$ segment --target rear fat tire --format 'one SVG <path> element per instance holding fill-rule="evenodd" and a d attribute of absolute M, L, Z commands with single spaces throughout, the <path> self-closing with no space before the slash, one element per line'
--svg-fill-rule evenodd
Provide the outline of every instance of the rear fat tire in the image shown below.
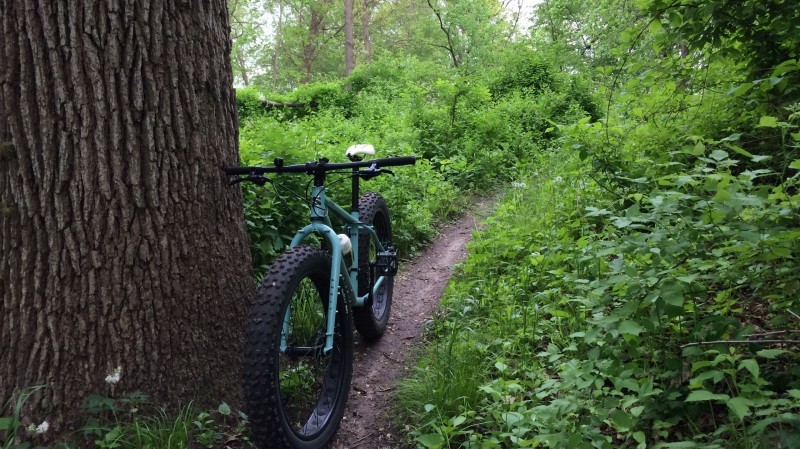
<path fill-rule="evenodd" d="M 353 317 L 356 328 L 367 341 L 374 341 L 381 337 L 385 330 L 389 320 L 393 293 L 394 277 L 388 277 L 384 282 L 371 303 L 366 303 L 363 307 L 353 307 Z M 392 244 L 392 232 L 390 216 L 386 202 L 377 192 L 366 192 L 359 200 L 359 218 L 361 222 L 372 225 L 384 247 Z M 358 296 L 364 296 L 373 288 L 370 284 L 370 266 L 374 263 L 376 258 L 375 247 L 371 240 L 368 232 L 363 231 L 359 233 L 359 257 Z"/>
<path fill-rule="evenodd" d="M 244 343 L 243 387 L 247 412 L 252 428 L 252 437 L 258 448 L 322 449 L 326 447 L 335 433 L 342 417 L 349 392 L 352 374 L 353 344 L 353 326 L 348 302 L 340 292 L 337 305 L 334 346 L 329 354 L 322 354 L 320 345 L 324 346 L 325 322 L 327 311 L 331 259 L 329 254 L 317 248 L 301 246 L 284 253 L 273 263 L 256 294 L 251 310 Z M 283 317 L 291 300 L 293 314 L 288 344 L 294 346 L 315 347 L 314 355 L 291 357 L 280 352 Z M 304 342 L 298 341 L 303 335 L 309 336 Z M 312 322 L 317 326 L 305 326 L 305 322 Z M 301 305 L 307 312 L 300 316 Z M 305 292 L 304 296 L 296 293 L 301 290 Z"/>

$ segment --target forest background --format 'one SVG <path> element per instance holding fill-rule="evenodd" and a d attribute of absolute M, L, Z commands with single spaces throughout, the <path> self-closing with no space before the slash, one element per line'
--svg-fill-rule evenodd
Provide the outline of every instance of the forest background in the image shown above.
<path fill-rule="evenodd" d="M 237 65 L 240 80 L 260 85 L 239 92 L 239 99 L 252 94 L 242 127 L 242 154 L 246 163 L 268 161 L 259 150 L 292 146 L 307 154 L 367 141 L 392 154 L 412 152 L 425 158 L 414 174 L 381 186 L 396 206 L 402 245 L 411 249 L 431 236 L 431 225 L 448 213 L 460 193 L 509 189 L 486 230 L 478 234 L 433 326 L 415 371 L 397 394 L 403 419 L 412 421 L 414 444 L 426 447 L 792 447 L 798 444 L 798 262 L 798 50 L 800 43 L 798 16 L 786 1 L 594 2 L 545 1 L 536 6 L 530 21 L 520 20 L 523 5 L 465 1 L 361 3 L 361 37 L 354 44 L 361 63 L 346 78 L 335 12 L 325 33 L 314 34 L 314 24 L 290 18 L 320 17 L 319 4 L 273 5 L 272 59 L 248 57 L 249 40 L 235 44 L 234 53 L 261 65 Z M 282 101 L 300 103 L 297 109 L 261 109 L 254 96 L 268 100 L 298 84 Z M 255 251 L 256 260 L 266 260 L 280 237 L 277 226 Z M 251 218 L 251 234 L 269 229 Z"/>
<path fill-rule="evenodd" d="M 242 165 L 270 164 L 275 156 L 292 163 L 325 156 L 334 160 L 352 143 L 372 143 L 382 156 L 415 154 L 422 160 L 396 178 L 370 181 L 391 203 L 398 245 L 408 255 L 434 236 L 437 224 L 466 205 L 470 194 L 502 193 L 502 199 L 485 230 L 478 233 L 443 302 L 441 314 L 429 325 L 416 367 L 397 391 L 397 408 L 411 447 L 715 448 L 800 447 L 800 224 L 798 188 L 800 142 L 800 13 L 790 1 L 616 1 L 546 0 L 526 14 L 527 4 L 489 0 L 423 1 L 230 0 L 232 66 L 240 120 L 239 141 Z M 263 272 L 304 218 L 286 213 L 296 204 L 290 195 L 244 186 L 245 212 L 256 274 Z M 86 411 L 96 417 L 83 429 L 101 447 L 122 447 L 119 436 L 142 424 L 129 412 L 140 400 L 128 395 L 125 403 L 95 396 Z M 197 415 L 188 405 L 173 424 L 185 419 L 187 437 L 214 446 L 236 419 L 227 404 Z M 1 422 L 13 428 L 13 416 Z M 3 447 L 16 447 L 11 437 Z"/>

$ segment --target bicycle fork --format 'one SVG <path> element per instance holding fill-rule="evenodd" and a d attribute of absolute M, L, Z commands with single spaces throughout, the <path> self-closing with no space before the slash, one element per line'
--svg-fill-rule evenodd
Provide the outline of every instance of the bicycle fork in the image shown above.
<path fill-rule="evenodd" d="M 312 192 L 311 219 L 312 223 L 306 226 L 295 235 L 290 245 L 291 248 L 297 247 L 309 236 L 316 233 L 322 235 L 331 246 L 332 258 L 327 313 L 325 346 L 323 350 L 326 355 L 333 347 L 337 302 L 340 285 L 340 278 L 344 280 L 342 287 L 346 299 L 353 306 L 364 307 L 370 293 L 360 297 L 356 294 L 358 287 L 359 233 L 362 228 L 370 234 L 370 239 L 376 242 L 379 251 L 383 249 L 375 231 L 371 226 L 359 222 L 358 210 L 349 213 L 326 197 L 324 187 L 314 186 Z M 337 233 L 333 230 L 328 214 L 329 210 L 342 218 L 350 229 L 353 263 L 349 270 L 344 261 L 340 242 Z M 287 336 L 289 332 L 291 312 L 289 304 L 284 316 L 281 335 L 280 350 L 285 353 L 288 347 Z M 371 294 L 377 294 L 378 290 L 386 277 L 380 276 L 373 287 Z M 341 275 L 349 272 L 349 278 Z"/>

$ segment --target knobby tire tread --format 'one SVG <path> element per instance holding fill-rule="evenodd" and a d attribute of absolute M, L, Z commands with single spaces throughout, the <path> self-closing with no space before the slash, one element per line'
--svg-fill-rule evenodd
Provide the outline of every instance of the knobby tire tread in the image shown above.
<path fill-rule="evenodd" d="M 355 326 L 359 333 L 366 341 L 374 341 L 380 338 L 385 331 L 390 315 L 394 279 L 390 278 L 385 281 L 387 290 L 386 307 L 382 317 L 376 317 L 371 304 L 353 308 L 353 318 Z M 376 216 L 383 217 L 385 226 L 384 237 L 378 229 L 378 236 L 382 239 L 384 244 L 392 244 L 392 237 L 391 220 L 386 202 L 382 196 L 375 192 L 367 192 L 359 198 L 359 218 L 362 223 L 373 224 Z M 369 255 L 370 235 L 366 232 L 360 232 L 359 237 L 359 262 L 358 295 L 362 296 L 368 293 L 371 288 L 369 273 L 370 260 Z"/>
<path fill-rule="evenodd" d="M 280 392 L 277 373 L 280 354 L 280 344 L 284 305 L 290 300 L 292 291 L 305 276 L 304 271 L 321 269 L 325 271 L 325 279 L 329 278 L 331 261 L 330 255 L 319 248 L 301 245 L 284 253 L 272 264 L 256 294 L 251 309 L 244 344 L 243 386 L 246 409 L 252 429 L 252 439 L 260 449 L 282 447 L 296 449 L 322 449 L 328 446 L 340 423 L 349 393 L 352 374 L 353 348 L 353 326 L 349 303 L 340 292 L 337 307 L 337 320 L 342 319 L 341 325 L 344 371 L 338 385 L 342 392 L 337 399 L 335 410 L 321 437 L 313 441 L 299 441 L 283 418 L 279 403 Z"/>

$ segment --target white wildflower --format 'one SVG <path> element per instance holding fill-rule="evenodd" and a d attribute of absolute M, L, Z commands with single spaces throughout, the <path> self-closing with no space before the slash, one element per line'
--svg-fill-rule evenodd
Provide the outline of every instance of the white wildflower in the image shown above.
<path fill-rule="evenodd" d="M 554 178 L 554 182 L 562 182 L 563 180 L 564 179 L 560 176 L 558 176 Z"/>
<path fill-rule="evenodd" d="M 43 434 L 47 432 L 49 428 L 49 424 L 46 420 L 37 426 L 35 424 L 31 424 L 25 429 L 31 434 Z"/>
<path fill-rule="evenodd" d="M 525 182 L 521 182 L 513 181 L 515 182 L 511 182 L 511 186 L 517 188 L 524 188 L 527 186 Z"/>
<path fill-rule="evenodd" d="M 49 428 L 49 424 L 46 420 L 39 424 L 40 425 L 36 427 L 35 433 L 36 431 L 36 434 L 43 434 L 47 432 Z"/>
<path fill-rule="evenodd" d="M 119 382 L 121 378 L 121 370 L 122 370 L 121 366 L 118 366 L 117 368 L 113 370 L 110 374 L 106 376 L 105 381 L 107 383 L 111 384 L 115 384 Z"/>

